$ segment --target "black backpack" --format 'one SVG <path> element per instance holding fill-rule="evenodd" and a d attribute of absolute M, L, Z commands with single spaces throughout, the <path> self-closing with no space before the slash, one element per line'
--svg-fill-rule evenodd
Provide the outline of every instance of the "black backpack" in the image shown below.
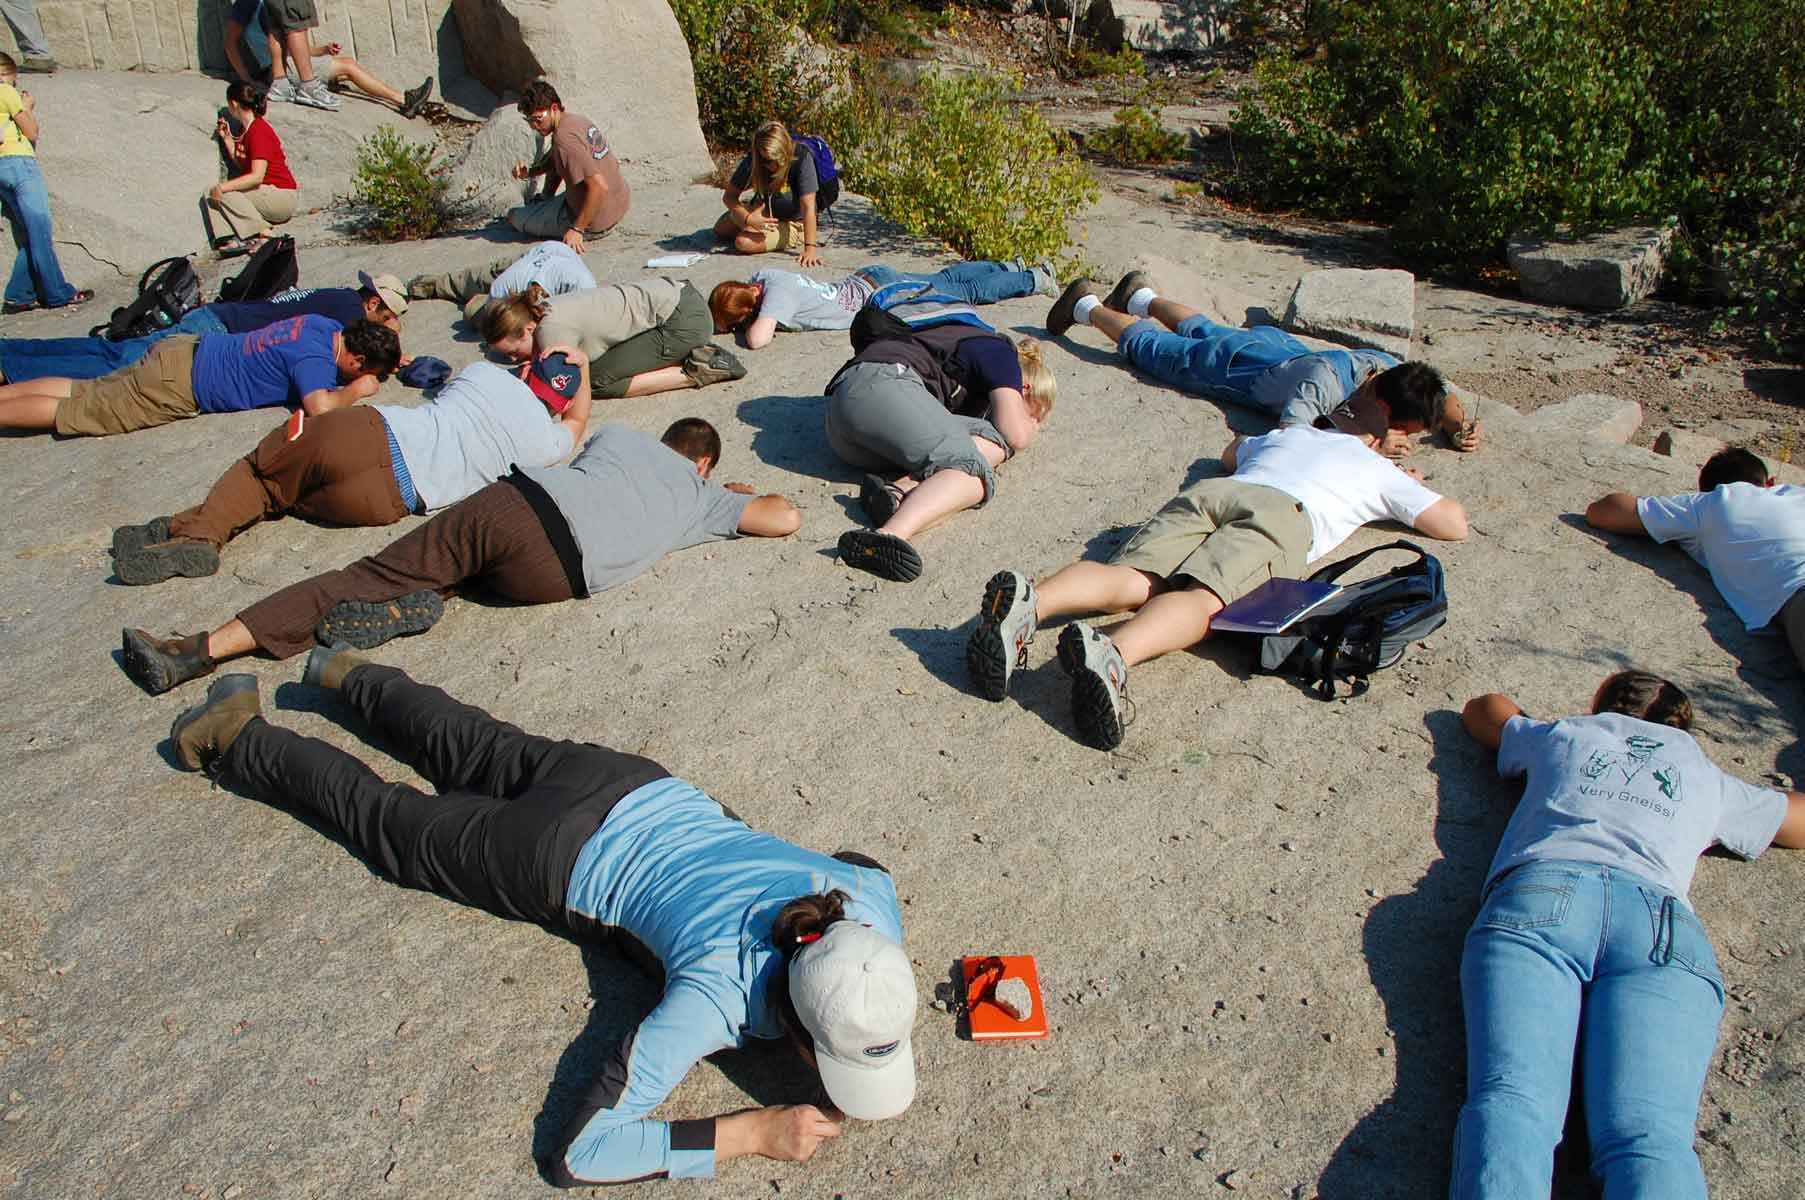
<path fill-rule="evenodd" d="M 140 281 L 137 297 L 128 305 L 114 309 L 109 320 L 94 327 L 89 334 L 114 342 L 152 334 L 176 324 L 184 315 L 200 305 L 202 296 L 200 282 L 191 262 L 186 256 L 160 260 L 146 270 Z"/>
<path fill-rule="evenodd" d="M 1335 679 L 1344 678 L 1351 682 L 1351 696 L 1366 692 L 1371 674 L 1398 664 L 1410 643 L 1424 638 L 1447 622 L 1447 606 L 1442 563 L 1413 542 L 1400 540 L 1345 558 L 1310 575 L 1312 581 L 1333 582 L 1376 553 L 1399 550 L 1415 554 L 1416 560 L 1376 577 L 1349 584 L 1281 635 L 1261 637 L 1259 667 L 1262 672 L 1292 674 L 1313 685 L 1321 699 L 1335 699 Z"/>
<path fill-rule="evenodd" d="M 242 271 L 221 285 L 219 299 L 223 301 L 238 302 L 266 300 L 297 285 L 299 273 L 294 240 L 292 236 L 283 235 L 269 238 L 251 255 Z"/>

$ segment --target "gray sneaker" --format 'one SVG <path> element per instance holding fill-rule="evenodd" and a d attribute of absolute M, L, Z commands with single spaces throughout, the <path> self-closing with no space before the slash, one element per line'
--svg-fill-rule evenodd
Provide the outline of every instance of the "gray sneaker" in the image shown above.
<path fill-rule="evenodd" d="M 707 342 L 691 351 L 683 360 L 682 371 L 698 388 L 721 382 L 742 379 L 748 370 L 737 357 L 713 342 Z"/>
<path fill-rule="evenodd" d="M 1130 298 L 1141 288 L 1153 288 L 1152 278 L 1145 271 L 1133 270 L 1124 275 L 1102 302 L 1105 307 L 1126 314 Z"/>
<path fill-rule="evenodd" d="M 1049 297 L 1058 296 L 1059 289 L 1051 262 L 1044 262 L 1025 268 L 1034 280 L 1034 294 Z"/>
<path fill-rule="evenodd" d="M 298 104 L 330 111 L 338 111 L 341 107 L 341 100 L 329 90 L 321 80 L 315 78 L 298 86 L 295 91 L 294 102 Z"/>
<path fill-rule="evenodd" d="M 269 87 L 265 99 L 270 102 L 291 103 L 296 100 L 297 90 L 294 79 L 286 74 L 274 80 Z"/>
<path fill-rule="evenodd" d="M 1006 569 L 994 575 L 985 586 L 977 626 L 968 642 L 966 658 L 969 673 L 980 694 L 987 699 L 998 702 L 1004 698 L 1012 672 L 1025 664 L 1026 650 L 1037 630 L 1037 598 L 1031 581 L 1019 573 Z"/>
<path fill-rule="evenodd" d="M 1084 296 L 1100 296 L 1100 290 L 1094 282 L 1081 276 L 1069 283 L 1050 309 L 1045 321 L 1045 328 L 1050 336 L 1055 337 L 1063 335 L 1075 321 L 1073 310 L 1079 299 Z"/>
<path fill-rule="evenodd" d="M 1058 642 L 1058 659 L 1061 666 L 1072 679 L 1072 704 L 1074 720 L 1083 739 L 1102 750 L 1114 750 L 1123 739 L 1127 667 L 1120 653 L 1109 638 L 1081 621 L 1075 621 L 1062 630 Z"/>

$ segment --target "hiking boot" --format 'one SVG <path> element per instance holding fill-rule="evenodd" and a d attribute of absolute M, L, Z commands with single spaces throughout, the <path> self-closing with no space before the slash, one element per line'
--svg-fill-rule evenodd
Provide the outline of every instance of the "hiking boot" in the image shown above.
<path fill-rule="evenodd" d="M 291 76 L 285 75 L 272 81 L 266 93 L 266 100 L 270 102 L 291 103 L 296 100 L 297 88 L 294 80 Z"/>
<path fill-rule="evenodd" d="M 838 543 L 838 553 L 845 564 L 895 582 L 909 582 L 918 578 L 922 570 L 922 560 L 912 546 L 902 538 L 870 530 L 854 529 L 842 535 Z"/>
<path fill-rule="evenodd" d="M 1100 290 L 1094 282 L 1082 276 L 1069 283 L 1049 311 L 1045 321 L 1045 327 L 1049 336 L 1056 337 L 1063 335 L 1074 322 L 1073 308 L 1082 296 L 1100 296 Z"/>
<path fill-rule="evenodd" d="M 302 679 L 303 684 L 331 690 L 340 689 L 347 674 L 358 667 L 369 664 L 371 660 L 355 652 L 348 644 L 341 642 L 329 647 L 316 647 L 310 651 Z"/>
<path fill-rule="evenodd" d="M 894 485 L 873 474 L 865 474 L 862 479 L 859 499 L 863 509 L 875 526 L 882 526 L 896 513 L 903 499 L 903 493 Z"/>
<path fill-rule="evenodd" d="M 1141 270 L 1132 270 L 1123 276 L 1102 302 L 1104 307 L 1127 314 L 1129 299 L 1141 288 L 1154 288 L 1151 276 Z"/>
<path fill-rule="evenodd" d="M 114 561 L 115 573 L 121 583 L 137 586 L 159 583 L 176 576 L 195 578 L 213 575 L 217 572 L 220 559 L 219 550 L 208 542 L 186 538 L 173 538 L 117 553 Z"/>
<path fill-rule="evenodd" d="M 295 90 L 293 101 L 298 104 L 330 111 L 340 110 L 342 101 L 331 92 L 321 80 L 315 78 L 299 85 Z"/>
<path fill-rule="evenodd" d="M 402 117 L 411 120 L 417 116 L 430 98 L 435 80 L 429 75 L 422 84 L 405 92 L 402 104 L 399 111 Z"/>
<path fill-rule="evenodd" d="M 980 694 L 987 699 L 998 702 L 1004 698 L 1012 671 L 1025 665 L 1026 651 L 1037 629 L 1036 596 L 1031 582 L 1019 573 L 1007 570 L 995 574 L 985 586 L 979 614 L 979 623 L 968 642 L 966 658 L 969 673 Z"/>
<path fill-rule="evenodd" d="M 1075 723 L 1083 739 L 1100 749 L 1113 750 L 1121 744 L 1125 723 L 1123 719 L 1127 666 L 1110 638 L 1077 620 L 1062 631 L 1058 640 L 1058 659 L 1061 666 L 1072 679 L 1072 706 Z"/>
<path fill-rule="evenodd" d="M 178 760 L 189 770 L 207 770 L 210 775 L 219 759 L 228 751 L 247 723 L 260 715 L 260 701 L 256 676 L 236 672 L 225 676 L 211 684 L 203 701 L 180 714 L 172 724 L 170 735 Z"/>
<path fill-rule="evenodd" d="M 378 602 L 348 601 L 338 603 L 328 611 L 316 627 L 315 636 L 322 645 L 335 646 L 342 643 L 357 649 L 368 650 L 397 637 L 418 634 L 431 628 L 443 614 L 443 598 L 434 590 L 421 590 L 391 600 Z"/>
<path fill-rule="evenodd" d="M 143 524 L 117 527 L 113 532 L 111 552 L 114 557 L 139 549 L 150 544 L 169 540 L 171 517 L 161 516 Z"/>
<path fill-rule="evenodd" d="M 129 677 L 151 695 L 161 694 L 183 683 L 212 673 L 217 664 L 207 656 L 207 632 L 159 640 L 141 629 L 122 630 L 123 668 Z"/>
<path fill-rule="evenodd" d="M 707 342 L 689 352 L 682 364 L 682 371 L 698 388 L 721 382 L 742 379 L 748 371 L 743 363 L 727 350 L 712 342 Z"/>

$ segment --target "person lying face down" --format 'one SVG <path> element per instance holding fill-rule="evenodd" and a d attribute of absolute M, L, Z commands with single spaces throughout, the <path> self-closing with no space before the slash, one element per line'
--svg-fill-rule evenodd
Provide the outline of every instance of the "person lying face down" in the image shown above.
<path fill-rule="evenodd" d="M 1641 498 L 1615 491 L 1590 504 L 1585 515 L 1589 525 L 1606 531 L 1677 543 L 1707 570 L 1722 596 L 1750 631 L 1784 633 L 1799 666 L 1805 670 L 1805 488 L 1778 484 L 1763 461 L 1747 449 L 1731 448 L 1714 455 L 1700 470 L 1697 493 Z"/>
<path fill-rule="evenodd" d="M 634 578 L 673 550 L 739 536 L 783 537 L 800 528 L 800 512 L 781 495 L 758 496 L 743 482 L 722 486 L 709 480 L 722 453 L 719 435 L 706 420 L 685 417 L 656 438 L 623 425 L 604 425 L 567 466 L 519 469 L 415 527 L 372 556 L 277 591 L 210 632 L 158 638 L 141 629 L 122 630 L 127 675 L 153 695 L 212 672 L 220 663 L 259 649 L 281 659 L 300 653 L 317 639 L 324 645 L 346 642 L 363 649 L 431 628 L 444 612 L 444 597 L 473 584 L 520 604 L 545 604 L 587 597 Z"/>
<path fill-rule="evenodd" d="M 341 750 L 263 720 L 254 675 L 225 675 L 171 729 L 177 759 L 263 802 L 298 810 L 327 827 L 396 882 L 658 963 L 665 989 L 656 1007 L 614 1048 L 542 1166 L 550 1181 L 566 1188 L 657 1177 L 704 1178 L 743 1154 L 806 1162 L 846 1119 L 885 1120 L 905 1112 L 917 1090 L 911 1036 L 919 1003 L 895 886 L 881 863 L 849 850 L 830 856 L 750 828 L 722 804 L 648 759 L 595 745 L 534 736 L 347 649 L 319 649 L 310 656 L 304 682 L 337 691 L 389 751 L 419 770 L 439 794 L 385 781 Z M 788 1037 L 817 1073 L 830 1104 L 800 1102 L 666 1122 L 651 1115 L 699 1060 L 718 1051 Z"/>

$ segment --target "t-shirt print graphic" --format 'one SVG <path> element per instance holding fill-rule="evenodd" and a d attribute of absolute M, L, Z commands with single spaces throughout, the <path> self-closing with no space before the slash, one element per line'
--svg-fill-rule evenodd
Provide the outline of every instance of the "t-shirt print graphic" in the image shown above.
<path fill-rule="evenodd" d="M 586 130 L 585 139 L 592 157 L 598 161 L 605 158 L 609 152 L 609 148 L 604 137 L 596 126 L 591 125 Z"/>
<path fill-rule="evenodd" d="M 1675 799 L 1681 782 L 1679 769 L 1671 761 L 1654 759 L 1654 755 L 1665 743 L 1643 735 L 1631 735 L 1625 739 L 1623 752 L 1619 754 L 1601 750 L 1594 751 L 1582 768 L 1582 773 L 1588 780 L 1597 781 L 1607 779 L 1627 785 L 1645 770 L 1652 770 L 1652 780 L 1667 799 Z"/>

